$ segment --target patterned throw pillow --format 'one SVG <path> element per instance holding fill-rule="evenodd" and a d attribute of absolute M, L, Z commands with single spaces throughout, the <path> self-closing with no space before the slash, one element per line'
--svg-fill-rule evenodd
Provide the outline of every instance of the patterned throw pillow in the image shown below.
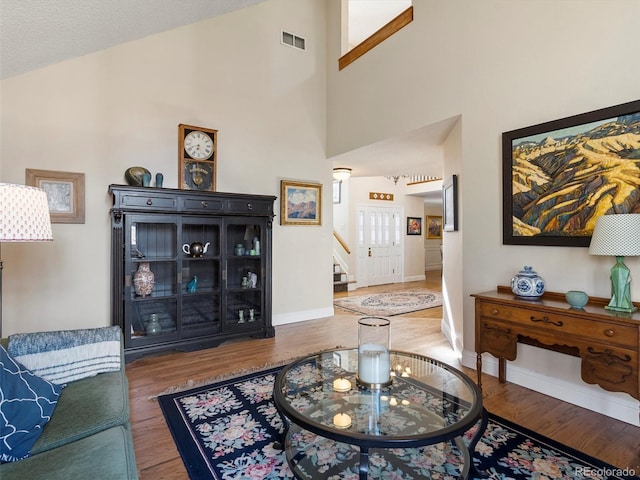
<path fill-rule="evenodd" d="M 7 351 L 0 344 L 0 375 L 2 379 L 0 383 L 0 462 L 18 461 L 28 456 L 32 447 L 40 435 L 45 424 L 49 421 L 56 405 L 63 386 L 54 384 L 35 375 L 8 355 Z"/>
<path fill-rule="evenodd" d="M 9 337 L 8 352 L 19 362 L 37 375 L 57 384 L 62 384 L 93 376 L 104 372 L 117 371 L 121 369 L 121 329 L 117 326 L 110 327 L 14 334 Z"/>

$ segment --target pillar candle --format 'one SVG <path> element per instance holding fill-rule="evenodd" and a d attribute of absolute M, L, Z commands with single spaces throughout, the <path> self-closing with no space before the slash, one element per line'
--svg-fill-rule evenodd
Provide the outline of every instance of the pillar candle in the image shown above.
<path fill-rule="evenodd" d="M 384 346 L 369 343 L 360 345 L 358 352 L 358 376 L 361 382 L 372 384 L 383 384 L 389 381 L 390 377 L 390 355 L 388 350 Z"/>

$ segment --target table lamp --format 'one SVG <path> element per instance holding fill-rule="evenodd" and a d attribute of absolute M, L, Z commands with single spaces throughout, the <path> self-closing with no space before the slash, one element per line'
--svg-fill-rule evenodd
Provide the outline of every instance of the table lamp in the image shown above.
<path fill-rule="evenodd" d="M 15 184 L 0 183 L 0 243 L 7 242 L 26 242 L 49 241 L 53 240 L 47 197 L 43 189 Z M 0 338 L 2 335 L 2 272 L 3 264 L 0 258 Z"/>
<path fill-rule="evenodd" d="M 623 261 L 625 256 L 640 256 L 640 214 L 613 214 L 602 216 L 598 218 L 593 232 L 589 250 L 590 255 L 607 255 L 616 257 L 616 262 L 611 271 L 611 301 L 605 308 L 613 311 L 630 313 L 637 310 L 631 300 L 630 286 L 631 278 L 630 271 Z"/>

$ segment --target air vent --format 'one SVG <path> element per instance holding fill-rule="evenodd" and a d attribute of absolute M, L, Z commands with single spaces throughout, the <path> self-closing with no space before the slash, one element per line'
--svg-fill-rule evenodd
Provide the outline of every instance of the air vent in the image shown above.
<path fill-rule="evenodd" d="M 306 39 L 285 31 L 283 30 L 281 33 L 281 44 L 289 46 L 306 52 Z"/>

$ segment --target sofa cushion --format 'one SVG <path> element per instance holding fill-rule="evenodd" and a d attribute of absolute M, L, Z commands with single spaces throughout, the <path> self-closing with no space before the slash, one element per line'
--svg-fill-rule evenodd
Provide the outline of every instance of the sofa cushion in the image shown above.
<path fill-rule="evenodd" d="M 101 480 L 129 480 L 138 478 L 136 463 L 131 434 L 129 428 L 118 426 L 47 452 L 36 454 L 20 462 L 4 464 L 0 466 L 0 479 L 7 480 L 41 479 L 52 480 L 92 479 Z"/>
<path fill-rule="evenodd" d="M 116 372 L 103 373 L 96 376 L 67 384 L 60 397 L 53 417 L 32 449 L 32 454 L 46 451 L 91 435 L 114 426 L 127 424 L 129 420 L 129 408 L 128 385 L 124 369 Z"/>
<path fill-rule="evenodd" d="M 119 326 L 60 331 L 14 334 L 9 337 L 8 352 L 18 361 L 38 375 L 54 383 L 62 384 L 93 376 L 99 373 L 119 370 L 121 366 L 120 349 L 121 332 Z"/>
<path fill-rule="evenodd" d="M 0 346 L 0 372 L 2 379 L 0 386 L 0 461 L 5 462 L 16 461 L 27 457 L 31 449 L 42 433 L 44 427 L 50 420 L 63 387 L 52 383 L 35 375 L 8 355 L 4 347 Z"/>

